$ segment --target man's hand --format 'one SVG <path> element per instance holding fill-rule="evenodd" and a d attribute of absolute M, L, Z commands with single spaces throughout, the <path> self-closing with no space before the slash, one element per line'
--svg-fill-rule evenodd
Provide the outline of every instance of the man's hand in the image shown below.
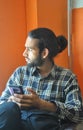
<path fill-rule="evenodd" d="M 22 109 L 27 109 L 31 107 L 34 107 L 42 110 L 46 110 L 54 112 L 56 112 L 57 108 L 56 104 L 54 103 L 49 102 L 39 98 L 35 91 L 34 92 L 31 88 L 27 88 L 27 91 L 31 94 L 15 94 L 9 98 L 9 101 L 13 101 L 13 102 L 17 103 L 21 110 Z"/>
<path fill-rule="evenodd" d="M 26 109 L 30 107 L 38 107 L 38 104 L 40 100 L 38 96 L 35 91 L 34 92 L 31 88 L 27 88 L 27 92 L 28 90 L 30 94 L 24 94 L 26 95 L 22 94 L 14 94 L 14 95 L 10 97 L 8 101 L 12 101 L 18 104 L 18 106 L 22 109 Z"/>

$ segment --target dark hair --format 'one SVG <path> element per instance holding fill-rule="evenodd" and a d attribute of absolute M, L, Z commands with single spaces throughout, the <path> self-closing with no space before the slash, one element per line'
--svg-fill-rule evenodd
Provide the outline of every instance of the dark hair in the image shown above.
<path fill-rule="evenodd" d="M 58 53 L 62 52 L 67 46 L 67 42 L 68 43 L 66 38 L 64 36 L 60 35 L 61 36 L 57 36 L 57 39 L 59 48 L 59 52 Z"/>
<path fill-rule="evenodd" d="M 39 40 L 39 42 L 38 46 L 41 52 L 42 52 L 44 48 L 48 48 L 49 52 L 49 57 L 52 58 L 57 55 L 57 54 L 61 52 L 65 49 L 67 45 L 67 41 L 65 37 L 63 36 L 58 36 L 57 38 L 53 31 L 47 28 L 38 28 L 36 29 L 35 29 L 29 32 L 28 36 L 32 38 L 40 39 Z"/>

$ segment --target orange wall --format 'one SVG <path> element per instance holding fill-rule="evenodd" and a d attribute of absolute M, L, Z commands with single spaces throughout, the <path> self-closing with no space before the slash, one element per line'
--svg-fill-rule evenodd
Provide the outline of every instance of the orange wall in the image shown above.
<path fill-rule="evenodd" d="M 37 0 L 26 0 L 26 13 L 27 27 L 27 32 L 34 28 L 38 26 L 37 23 L 38 22 L 37 19 Z M 33 3 L 33 1 L 34 1 L 34 2 Z"/>
<path fill-rule="evenodd" d="M 72 14 L 72 46 L 73 60 L 72 68 L 75 74 L 76 73 L 77 74 L 79 83 L 81 88 L 82 94 L 83 96 L 83 76 L 82 78 L 83 74 L 83 61 L 82 63 L 83 59 L 83 16 L 82 18 L 83 14 L 83 8 L 79 8 L 77 9 L 73 9 Z"/>
<path fill-rule="evenodd" d="M 56 34 L 57 35 L 62 34 L 66 36 L 67 38 L 67 1 L 65 0 L 59 0 L 61 1 L 53 0 L 4 0 L 0 1 L 0 64 L 0 93 L 4 89 L 6 82 L 11 74 L 17 66 L 25 64 L 24 58 L 23 58 L 22 54 L 24 49 L 24 45 L 26 37 L 28 31 L 36 27 L 38 27 L 42 26 L 51 28 Z M 55 61 L 58 64 L 65 67 L 68 67 L 68 63 L 67 50 L 65 50 L 62 54 L 58 55 Z"/>
<path fill-rule="evenodd" d="M 22 54 L 24 47 L 24 43 L 26 35 L 26 27 L 25 10 L 25 4 L 24 0 L 20 0 L 20 3 L 19 0 L 0 0 L 0 92 L 2 91 L 5 86 L 5 84 L 8 79 L 8 78 L 15 68 L 20 65 L 24 63 L 25 62 L 22 56 Z"/>

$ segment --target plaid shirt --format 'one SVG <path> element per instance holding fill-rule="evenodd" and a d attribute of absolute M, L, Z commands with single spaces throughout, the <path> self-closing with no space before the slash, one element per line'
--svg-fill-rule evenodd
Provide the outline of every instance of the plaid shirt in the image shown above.
<path fill-rule="evenodd" d="M 59 113 L 58 114 L 58 117 L 61 119 L 66 119 L 66 118 L 72 121 L 77 122 L 79 119 L 80 114 L 79 113 L 82 109 L 82 100 L 79 87 L 75 74 L 73 74 L 70 70 L 54 65 L 54 66 L 48 76 L 44 77 L 41 76 L 38 71 L 36 67 L 29 68 L 28 66 L 24 66 L 17 68 L 13 74 L 12 74 L 7 83 L 6 88 L 3 92 L 1 96 L 1 100 L 3 98 L 8 99 L 8 98 L 10 95 L 8 88 L 8 86 L 12 85 L 17 86 L 22 85 L 24 93 L 25 94 L 27 94 L 26 89 L 24 88 L 28 87 L 33 89 L 37 93 L 39 97 L 49 102 L 52 102 L 56 104 L 57 106 L 57 112 L 53 114 Z M 26 119 L 28 114 L 27 111 L 23 111 L 22 114 L 22 118 L 24 118 Z"/>

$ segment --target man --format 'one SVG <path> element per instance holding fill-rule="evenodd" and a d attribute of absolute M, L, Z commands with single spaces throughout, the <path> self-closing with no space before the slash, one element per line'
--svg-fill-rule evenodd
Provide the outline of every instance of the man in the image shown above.
<path fill-rule="evenodd" d="M 50 29 L 46 28 L 38 28 L 29 32 L 28 36 L 25 43 L 25 50 L 23 54 L 27 63 L 27 65 L 26 66 L 22 66 L 16 69 L 9 79 L 7 83 L 6 87 L 1 96 L 0 115 L 0 130 L 46 130 L 44 129 L 51 130 L 59 130 L 62 121 L 63 122 L 69 123 L 73 122 L 77 123 L 80 119 L 80 113 L 82 110 L 82 100 L 79 87 L 75 74 L 73 74 L 70 70 L 54 65 L 53 58 L 55 56 L 66 48 L 67 44 L 67 40 L 64 36 L 60 36 L 56 37 L 56 36 Z M 23 88 L 23 93 L 17 94 L 16 92 L 12 94 L 10 90 L 14 88 L 19 88 L 19 86 Z"/>

